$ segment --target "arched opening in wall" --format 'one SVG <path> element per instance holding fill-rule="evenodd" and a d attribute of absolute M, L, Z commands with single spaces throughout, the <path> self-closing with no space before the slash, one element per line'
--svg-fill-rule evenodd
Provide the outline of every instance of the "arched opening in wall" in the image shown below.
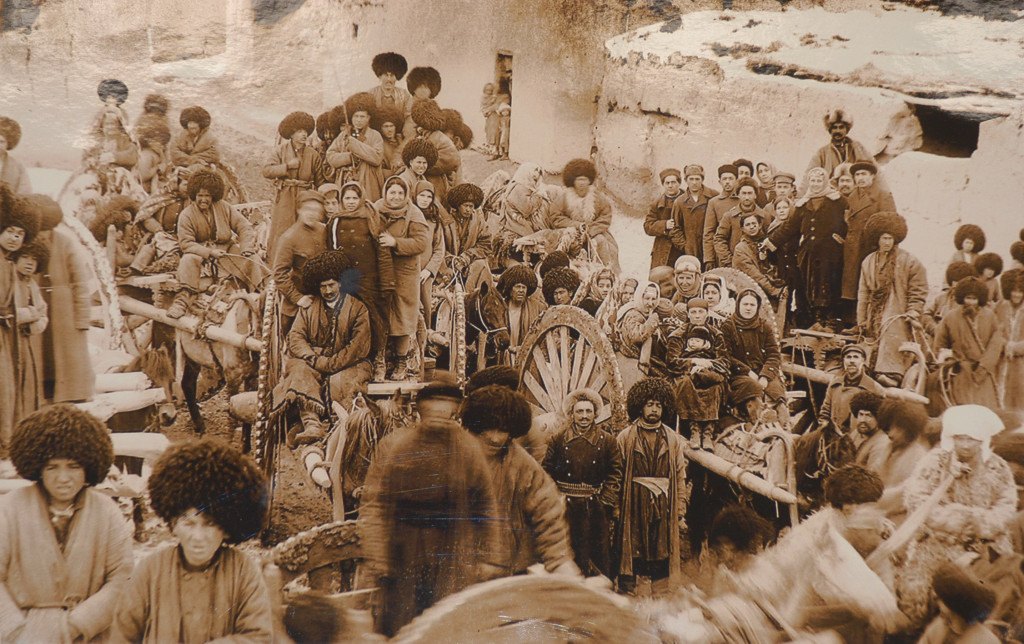
<path fill-rule="evenodd" d="M 918 150 L 926 153 L 949 157 L 966 158 L 971 156 L 978 146 L 980 123 L 992 115 L 949 111 L 933 105 L 913 104 L 913 108 L 922 130 L 922 145 Z"/>

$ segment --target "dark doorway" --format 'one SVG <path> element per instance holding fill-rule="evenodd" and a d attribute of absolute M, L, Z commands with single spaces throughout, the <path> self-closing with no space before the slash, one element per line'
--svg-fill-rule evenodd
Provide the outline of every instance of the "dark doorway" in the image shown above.
<path fill-rule="evenodd" d="M 499 50 L 496 57 L 495 72 L 495 80 L 498 94 L 508 97 L 505 99 L 511 106 L 512 96 L 512 79 L 513 57 L 511 52 L 503 50 Z"/>
<path fill-rule="evenodd" d="M 978 144 L 980 122 L 991 117 L 987 115 L 979 115 L 947 111 L 935 106 L 916 104 L 913 108 L 921 126 L 923 142 L 919 151 L 942 156 L 965 158 L 970 157 L 977 148 Z"/>

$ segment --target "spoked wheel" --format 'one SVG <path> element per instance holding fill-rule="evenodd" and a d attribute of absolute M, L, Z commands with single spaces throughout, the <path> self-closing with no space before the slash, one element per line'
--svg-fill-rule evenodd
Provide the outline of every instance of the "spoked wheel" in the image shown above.
<path fill-rule="evenodd" d="M 286 421 L 283 414 L 276 418 L 271 418 L 272 392 L 280 377 L 283 366 L 281 361 L 283 346 L 275 282 L 269 279 L 264 293 L 265 299 L 261 331 L 262 348 L 259 361 L 257 395 L 257 414 L 252 433 L 252 455 L 265 474 L 269 483 L 268 498 L 268 524 L 263 535 L 265 540 L 270 538 L 276 524 L 279 511 L 278 489 L 280 454 L 285 439 Z"/>
<path fill-rule="evenodd" d="M 610 420 L 615 428 L 623 427 L 627 421 L 624 387 L 612 345 L 593 318 L 577 307 L 563 305 L 548 308 L 526 335 L 519 351 L 519 371 L 520 389 L 534 408 L 535 415 L 558 415 L 562 413 L 565 400 L 570 393 L 580 388 L 590 388 L 596 391 L 606 403 L 595 421 L 601 423 Z"/>
<path fill-rule="evenodd" d="M 465 292 L 461 284 L 456 283 L 452 291 L 444 293 L 436 309 L 435 328 L 444 332 L 449 340 L 448 362 L 445 366 L 457 379 L 461 383 L 465 381 L 467 361 Z"/>

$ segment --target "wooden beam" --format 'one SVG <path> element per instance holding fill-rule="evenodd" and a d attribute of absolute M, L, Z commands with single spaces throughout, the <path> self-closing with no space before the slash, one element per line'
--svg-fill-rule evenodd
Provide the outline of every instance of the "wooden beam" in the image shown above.
<path fill-rule="evenodd" d="M 105 393 L 96 395 L 93 400 L 76 404 L 77 407 L 89 412 L 105 422 L 117 413 L 142 409 L 151 405 L 166 401 L 166 391 L 162 388 L 153 388 L 140 391 L 126 391 Z"/>
<path fill-rule="evenodd" d="M 784 372 L 790 375 L 827 385 L 834 378 L 833 374 L 810 367 L 784 362 L 782 366 Z M 888 398 L 893 398 L 910 402 L 915 402 L 927 405 L 930 402 L 928 398 L 912 391 L 891 387 L 884 388 L 883 395 Z"/>
<path fill-rule="evenodd" d="M 201 322 L 197 317 L 188 315 L 177 318 L 170 318 L 165 310 L 123 295 L 118 298 L 121 311 L 142 316 L 194 335 L 198 333 Z M 262 352 L 263 345 L 262 341 L 252 336 L 244 335 L 215 326 L 209 326 L 205 328 L 206 337 L 213 341 L 220 342 L 238 348 L 242 348 L 255 352 Z"/>
<path fill-rule="evenodd" d="M 793 492 L 782 489 L 769 483 L 762 478 L 710 452 L 692 449 L 686 446 L 686 456 L 707 469 L 767 498 L 790 505 L 796 504 L 797 500 Z"/>

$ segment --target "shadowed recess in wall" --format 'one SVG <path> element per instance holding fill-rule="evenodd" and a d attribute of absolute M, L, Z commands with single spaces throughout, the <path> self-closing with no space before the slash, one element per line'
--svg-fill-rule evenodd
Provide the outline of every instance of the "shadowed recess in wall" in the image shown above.
<path fill-rule="evenodd" d="M 0 23 L 3 31 L 22 29 L 27 29 L 33 26 L 40 12 L 41 0 L 0 0 Z"/>
<path fill-rule="evenodd" d="M 254 22 L 259 25 L 269 26 L 277 24 L 280 20 L 297 10 L 305 3 L 305 0 L 251 0 L 254 13 Z"/>

